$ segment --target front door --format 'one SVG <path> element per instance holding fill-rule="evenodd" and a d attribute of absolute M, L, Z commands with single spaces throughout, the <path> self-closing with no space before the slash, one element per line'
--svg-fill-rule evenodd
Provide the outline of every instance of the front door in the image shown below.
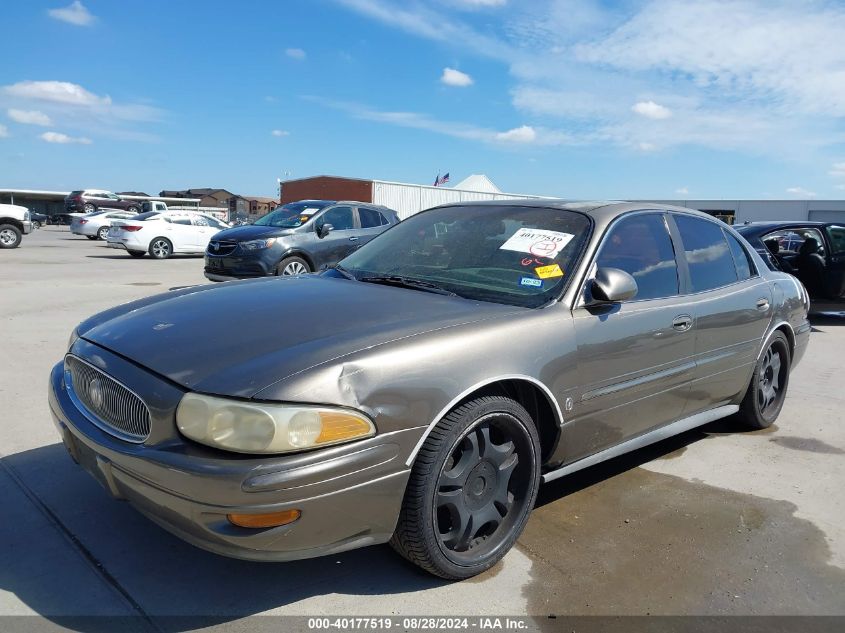
<path fill-rule="evenodd" d="M 612 226 L 599 249 L 594 266 L 622 269 L 633 276 L 638 286 L 637 295 L 625 302 L 592 308 L 576 305 L 573 316 L 578 349 L 577 353 L 579 388 L 574 392 L 572 416 L 565 426 L 564 441 L 572 448 L 563 459 L 568 462 L 616 444 L 673 421 L 681 417 L 694 368 L 693 360 L 695 328 L 692 303 L 681 295 L 680 277 L 665 214 L 661 212 L 644 212 L 622 217 Z"/>
<path fill-rule="evenodd" d="M 332 225 L 332 230 L 323 238 L 316 237 L 310 247 L 317 271 L 324 266 L 330 266 L 338 262 L 355 249 L 358 240 L 352 206 L 336 206 L 329 209 L 315 220 L 315 230 L 326 224 Z"/>

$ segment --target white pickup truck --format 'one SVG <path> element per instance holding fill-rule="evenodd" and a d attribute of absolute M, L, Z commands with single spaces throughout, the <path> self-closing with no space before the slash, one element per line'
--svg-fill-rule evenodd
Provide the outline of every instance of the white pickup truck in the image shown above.
<path fill-rule="evenodd" d="M 0 204 L 0 248 L 5 249 L 15 248 L 19 246 L 22 239 L 22 235 L 29 234 L 33 229 L 29 210 L 25 207 L 17 205 L 7 204 Z"/>

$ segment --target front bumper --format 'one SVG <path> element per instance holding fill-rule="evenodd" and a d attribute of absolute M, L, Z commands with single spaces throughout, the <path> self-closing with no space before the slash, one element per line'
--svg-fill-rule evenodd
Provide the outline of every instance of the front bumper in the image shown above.
<path fill-rule="evenodd" d="M 282 252 L 277 246 L 252 252 L 224 255 L 219 255 L 206 251 L 204 273 L 207 278 L 216 281 L 215 277 L 230 279 L 243 279 L 261 277 L 273 275 L 277 266 L 282 258 Z"/>
<path fill-rule="evenodd" d="M 26 234 L 30 234 L 33 230 L 33 225 L 32 221 L 26 220 L 22 222 L 22 233 L 26 235 Z"/>
<path fill-rule="evenodd" d="M 66 387 L 63 363 L 57 364 L 51 373 L 49 403 L 53 419 L 72 458 L 99 481 L 115 498 L 128 500 L 134 507 L 156 523 L 187 542 L 222 555 L 251 560 L 280 561 L 314 557 L 387 541 L 394 531 L 409 473 L 400 456 L 400 446 L 410 441 L 400 432 L 387 434 L 351 444 L 287 456 L 252 457 L 210 449 L 181 438 L 175 430 L 161 429 L 161 421 L 173 415 L 159 403 L 152 407 L 154 431 L 144 444 L 127 443 L 98 428 L 71 400 Z M 301 510 L 301 517 L 292 524 L 275 528 L 247 529 L 230 524 L 225 515 L 232 513 L 268 513 L 290 509 Z M 100 349 L 100 359 L 111 370 L 126 362 Z M 126 367 L 127 375 L 144 371 L 135 367 Z M 147 382 L 161 380 L 145 372 Z M 178 390 L 168 384 L 163 392 Z M 125 381 L 127 376 L 114 376 Z"/>

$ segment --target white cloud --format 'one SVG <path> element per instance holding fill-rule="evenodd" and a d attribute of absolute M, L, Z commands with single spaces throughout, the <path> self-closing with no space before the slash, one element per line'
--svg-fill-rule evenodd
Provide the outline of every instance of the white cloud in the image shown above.
<path fill-rule="evenodd" d="M 285 130 L 275 129 L 271 131 L 271 135 L 274 137 L 282 137 L 289 136 L 289 132 Z"/>
<path fill-rule="evenodd" d="M 473 80 L 471 76 L 458 70 L 447 67 L 443 69 L 443 72 L 440 81 L 444 84 L 459 87 L 466 87 L 473 84 Z"/>
<path fill-rule="evenodd" d="M 23 81 L 2 88 L 6 94 L 17 97 L 34 100 L 82 106 L 107 106 L 112 104 L 110 96 L 100 97 L 86 90 L 79 85 L 68 82 L 54 81 Z"/>
<path fill-rule="evenodd" d="M 658 148 L 654 143 L 642 141 L 637 144 L 637 149 L 643 152 L 647 153 L 657 151 Z"/>
<path fill-rule="evenodd" d="M 839 162 L 832 165 L 828 174 L 836 178 L 845 178 L 845 162 Z"/>
<path fill-rule="evenodd" d="M 304 60 L 306 57 L 306 53 L 303 49 L 299 48 L 287 48 L 284 53 L 289 57 L 293 59 L 300 60 Z"/>
<path fill-rule="evenodd" d="M 657 120 L 661 120 L 669 118 L 672 116 L 672 111 L 668 108 L 652 101 L 641 101 L 632 106 L 631 110 L 637 114 L 650 119 Z"/>
<path fill-rule="evenodd" d="M 534 127 L 524 125 L 504 132 L 497 133 L 495 137 L 497 141 L 515 143 L 534 143 L 537 139 L 537 134 Z"/>
<path fill-rule="evenodd" d="M 8 117 L 18 123 L 42 126 L 49 126 L 53 124 L 49 116 L 37 110 L 23 110 L 12 108 L 7 110 Z"/>
<path fill-rule="evenodd" d="M 48 14 L 53 18 L 64 22 L 79 26 L 88 26 L 93 24 L 96 19 L 81 2 L 80 0 L 74 0 L 68 7 L 52 9 L 48 10 Z"/>
<path fill-rule="evenodd" d="M 838 190 L 845 190 L 845 184 L 839 184 L 841 185 L 837 185 L 834 187 Z"/>
<path fill-rule="evenodd" d="M 9 136 L 8 132 L 8 128 L 4 125 L 0 124 L 0 138 L 5 138 Z"/>
<path fill-rule="evenodd" d="M 91 140 L 85 137 L 72 137 L 62 133 L 55 132 L 49 131 L 51 132 L 46 132 L 40 135 L 40 138 L 46 142 L 58 144 L 86 144 L 84 145 L 92 144 Z"/>
<path fill-rule="evenodd" d="M 816 197 L 816 193 L 801 187 L 791 187 L 786 189 L 786 193 L 795 196 L 805 198 L 811 198 Z"/>
<path fill-rule="evenodd" d="M 675 193 L 679 195 L 689 195 L 689 191 L 687 187 L 682 187 L 675 190 Z"/>

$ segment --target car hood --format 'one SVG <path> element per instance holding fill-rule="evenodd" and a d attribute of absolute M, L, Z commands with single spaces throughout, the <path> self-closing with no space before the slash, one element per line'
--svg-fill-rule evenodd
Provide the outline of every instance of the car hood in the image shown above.
<path fill-rule="evenodd" d="M 244 225 L 223 230 L 215 235 L 214 240 L 230 240 L 239 242 L 267 237 L 275 237 L 292 234 L 294 230 L 266 226 Z"/>
<path fill-rule="evenodd" d="M 428 331 L 506 315 L 525 309 L 337 278 L 311 275 L 263 279 L 206 286 L 158 296 L 113 309 L 80 324 L 79 335 L 159 374 L 188 389 L 211 394 L 251 397 L 263 388 L 293 374 L 364 349 Z"/>

